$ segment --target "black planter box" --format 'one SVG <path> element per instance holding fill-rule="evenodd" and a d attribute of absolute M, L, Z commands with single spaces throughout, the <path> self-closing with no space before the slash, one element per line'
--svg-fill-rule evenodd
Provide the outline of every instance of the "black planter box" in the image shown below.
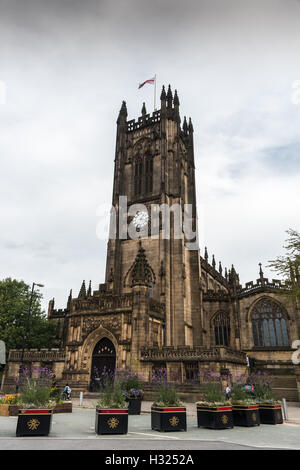
<path fill-rule="evenodd" d="M 261 424 L 282 424 L 283 422 L 282 409 L 280 404 L 260 404 L 259 407 L 260 420 Z"/>
<path fill-rule="evenodd" d="M 19 409 L 16 433 L 16 437 L 25 436 L 46 436 L 49 434 L 51 427 L 53 410 L 47 409 Z"/>
<path fill-rule="evenodd" d="M 259 426 L 260 422 L 259 405 L 233 405 L 232 410 L 233 418 L 233 422 L 234 426 L 242 426 L 246 427 Z"/>
<path fill-rule="evenodd" d="M 141 405 L 142 399 L 140 398 L 129 398 L 126 400 L 128 403 L 128 414 L 131 415 L 139 415 L 141 412 Z"/>
<path fill-rule="evenodd" d="M 213 429 L 220 429 L 233 428 L 233 422 L 232 407 L 227 405 L 221 406 L 210 407 L 202 405 L 197 405 L 197 419 L 198 427 L 203 427 Z"/>
<path fill-rule="evenodd" d="M 128 409 L 96 409 L 95 432 L 98 434 L 126 434 L 128 431 Z"/>
<path fill-rule="evenodd" d="M 165 407 L 151 406 L 151 424 L 152 430 L 161 431 L 179 431 L 183 430 L 186 431 L 186 407 Z"/>

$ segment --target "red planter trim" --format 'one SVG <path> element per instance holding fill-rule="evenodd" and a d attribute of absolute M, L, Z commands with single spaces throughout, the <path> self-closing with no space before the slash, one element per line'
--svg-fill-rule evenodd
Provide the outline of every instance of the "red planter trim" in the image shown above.
<path fill-rule="evenodd" d="M 127 414 L 128 412 L 128 410 L 123 410 L 119 409 L 115 410 L 111 409 L 113 410 L 104 409 L 106 410 L 102 409 L 98 409 L 97 411 L 102 414 Z"/>
<path fill-rule="evenodd" d="M 163 410 L 161 411 L 168 412 L 185 412 L 185 408 L 163 408 Z"/>
<path fill-rule="evenodd" d="M 20 414 L 51 414 L 52 412 L 52 410 L 35 409 L 29 409 L 27 410 L 20 410 Z"/>

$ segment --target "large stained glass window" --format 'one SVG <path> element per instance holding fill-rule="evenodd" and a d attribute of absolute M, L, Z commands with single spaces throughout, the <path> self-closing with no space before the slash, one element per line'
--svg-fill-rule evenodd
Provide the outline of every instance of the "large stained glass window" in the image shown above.
<path fill-rule="evenodd" d="M 263 299 L 257 303 L 251 315 L 252 327 L 254 346 L 259 347 L 274 347 L 287 346 L 289 345 L 289 341 L 286 315 L 283 308 L 278 303 L 268 299 Z"/>

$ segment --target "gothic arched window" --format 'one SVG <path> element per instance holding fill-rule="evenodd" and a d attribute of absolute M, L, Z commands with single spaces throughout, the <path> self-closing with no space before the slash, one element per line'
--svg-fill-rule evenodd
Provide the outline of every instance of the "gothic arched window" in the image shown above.
<path fill-rule="evenodd" d="M 150 158 L 146 158 L 145 163 L 145 193 L 147 194 L 152 192 L 153 190 L 153 158 L 149 157 Z"/>
<path fill-rule="evenodd" d="M 143 169 L 143 164 L 142 159 L 138 159 L 137 161 L 136 159 L 134 170 L 134 194 L 137 195 L 141 194 L 142 192 Z"/>
<path fill-rule="evenodd" d="M 218 346 L 229 346 L 230 344 L 230 318 L 228 313 L 224 312 L 220 312 L 220 313 L 216 315 L 213 319 L 212 323 L 215 337 L 215 345 Z"/>
<path fill-rule="evenodd" d="M 270 299 L 263 299 L 257 303 L 252 312 L 251 317 L 252 327 L 254 346 L 259 347 L 268 347 L 289 346 L 289 340 L 287 326 L 287 319 L 283 308 L 276 302 Z"/>
<path fill-rule="evenodd" d="M 149 297 L 151 297 L 152 299 L 153 293 L 153 282 L 152 279 L 149 283 Z"/>

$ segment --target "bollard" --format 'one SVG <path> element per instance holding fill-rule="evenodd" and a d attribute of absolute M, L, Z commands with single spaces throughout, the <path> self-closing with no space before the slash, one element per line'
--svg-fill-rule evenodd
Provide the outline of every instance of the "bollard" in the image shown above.
<path fill-rule="evenodd" d="M 282 398 L 283 414 L 284 420 L 287 421 L 288 419 L 287 410 L 286 399 L 284 398 Z"/>
<path fill-rule="evenodd" d="M 80 399 L 79 406 L 82 406 L 83 404 L 83 392 L 80 392 Z"/>

